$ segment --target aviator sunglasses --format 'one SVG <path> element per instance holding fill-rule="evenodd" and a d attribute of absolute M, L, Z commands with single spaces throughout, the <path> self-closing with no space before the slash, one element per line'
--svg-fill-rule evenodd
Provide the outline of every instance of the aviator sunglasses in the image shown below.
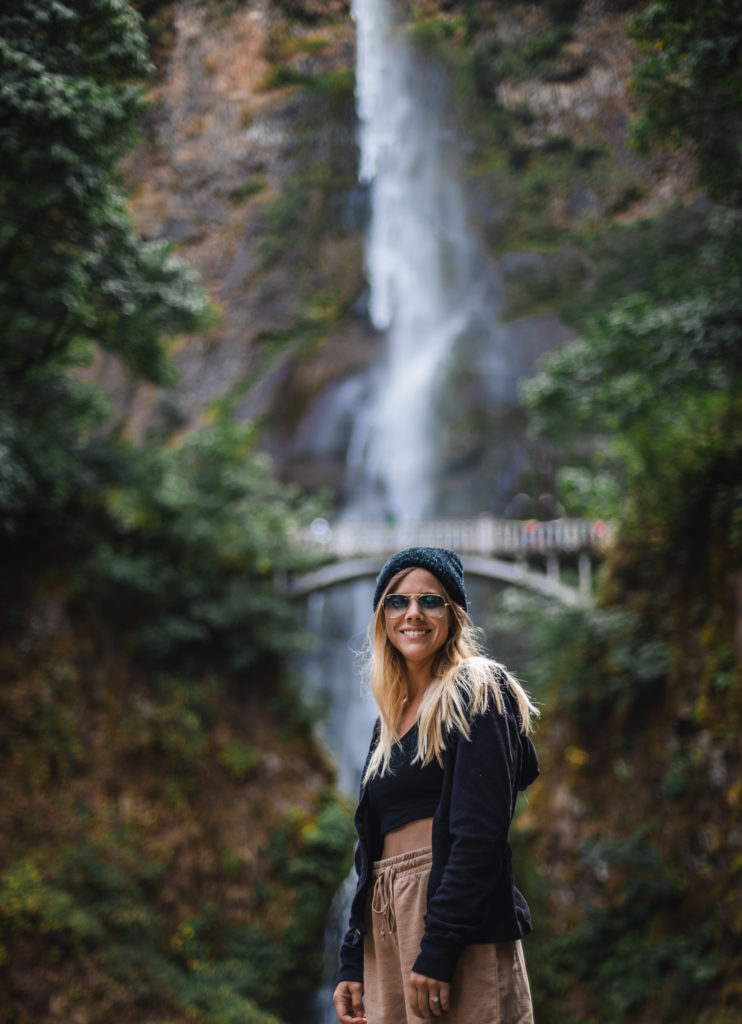
<path fill-rule="evenodd" d="M 386 613 L 391 617 L 399 616 L 408 609 L 413 599 L 417 601 L 418 607 L 421 612 L 434 616 L 441 615 L 448 604 L 441 595 L 428 593 L 429 594 L 391 594 L 386 596 L 383 601 L 383 607 Z"/>

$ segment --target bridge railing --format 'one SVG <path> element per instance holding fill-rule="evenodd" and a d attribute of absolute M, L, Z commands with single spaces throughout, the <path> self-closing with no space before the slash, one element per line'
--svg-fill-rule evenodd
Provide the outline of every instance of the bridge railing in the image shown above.
<path fill-rule="evenodd" d="M 587 552 L 599 553 L 610 542 L 611 530 L 606 522 L 572 518 L 564 518 L 548 521 L 502 519 L 486 516 L 473 519 L 439 519 L 410 523 L 362 522 L 340 522 L 333 524 L 318 520 L 300 536 L 303 541 L 324 551 L 330 556 L 341 559 L 366 556 L 385 555 L 407 547 L 424 546 L 451 548 L 463 554 L 522 557 L 534 554 L 561 554 Z"/>

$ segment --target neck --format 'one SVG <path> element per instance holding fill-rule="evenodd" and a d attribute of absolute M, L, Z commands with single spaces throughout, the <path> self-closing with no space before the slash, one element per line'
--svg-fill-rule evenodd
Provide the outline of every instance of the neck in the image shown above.
<path fill-rule="evenodd" d="M 415 665 L 406 664 L 407 697 L 406 701 L 407 705 L 419 703 L 420 699 L 432 680 L 429 664 Z"/>

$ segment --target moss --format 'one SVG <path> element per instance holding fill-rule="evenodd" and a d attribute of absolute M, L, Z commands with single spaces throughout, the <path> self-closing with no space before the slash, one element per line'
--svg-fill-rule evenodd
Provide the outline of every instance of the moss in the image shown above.
<path fill-rule="evenodd" d="M 260 88 L 261 91 L 267 91 L 288 86 L 301 86 L 306 85 L 312 81 L 312 76 L 289 65 L 285 64 L 281 64 L 269 70 L 261 83 Z"/>
<path fill-rule="evenodd" d="M 267 183 L 261 180 L 253 179 L 247 179 L 242 185 L 231 191 L 229 197 L 231 202 L 236 205 L 240 204 L 264 191 L 267 187 Z"/>

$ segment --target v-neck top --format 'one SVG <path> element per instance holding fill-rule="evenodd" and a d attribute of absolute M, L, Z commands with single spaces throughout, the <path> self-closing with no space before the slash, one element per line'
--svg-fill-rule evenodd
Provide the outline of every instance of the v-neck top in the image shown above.
<path fill-rule="evenodd" d="M 379 825 L 379 831 L 382 837 L 389 832 L 413 821 L 433 817 L 440 800 L 443 782 L 443 767 L 434 759 L 424 767 L 420 762 L 415 762 L 418 744 L 418 727 L 416 722 L 393 747 L 389 767 L 383 776 L 376 775 L 368 782 L 368 796 L 370 808 Z"/>

